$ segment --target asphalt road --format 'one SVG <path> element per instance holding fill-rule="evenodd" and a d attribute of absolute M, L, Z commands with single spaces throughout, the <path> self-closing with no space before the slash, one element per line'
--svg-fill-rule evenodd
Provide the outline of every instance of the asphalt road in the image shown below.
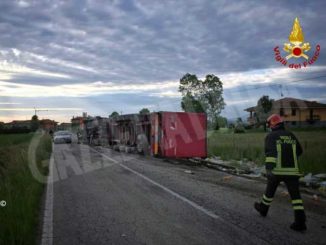
<path fill-rule="evenodd" d="M 205 167 L 194 167 L 168 162 L 162 159 L 145 158 L 135 154 L 119 153 L 103 147 L 90 148 L 86 145 L 70 144 L 54 145 L 52 177 L 54 181 L 50 191 L 48 190 L 44 226 L 48 227 L 46 236 L 51 240 L 43 240 L 43 244 L 67 245 L 78 244 L 156 244 L 303 244 L 326 244 L 326 204 L 324 200 L 316 202 L 304 194 L 304 201 L 307 214 L 308 231 L 303 234 L 292 231 L 288 226 L 294 221 L 289 196 L 282 196 L 282 188 L 279 189 L 272 205 L 269 215 L 265 218 L 260 217 L 253 208 L 253 202 L 259 200 L 264 189 L 264 183 L 235 176 L 231 176 Z"/>

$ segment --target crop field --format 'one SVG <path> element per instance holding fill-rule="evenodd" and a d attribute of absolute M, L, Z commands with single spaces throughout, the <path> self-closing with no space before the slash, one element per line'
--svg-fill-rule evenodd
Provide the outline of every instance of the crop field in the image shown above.
<path fill-rule="evenodd" d="M 33 137 L 39 138 L 39 144 L 35 149 L 36 163 L 40 172 L 47 175 L 47 163 L 52 150 L 51 138 L 47 135 L 35 134 L 7 134 L 5 135 L 0 135 L 0 200 L 6 200 L 6 207 L 0 207 L 0 244 L 36 244 L 37 235 L 37 231 L 39 223 L 39 214 L 42 194 L 44 189 L 44 185 L 35 179 L 32 175 L 28 165 L 28 148 Z"/>
<path fill-rule="evenodd" d="M 227 130 L 222 130 L 216 131 L 210 131 L 208 134 L 208 152 L 210 156 L 219 156 L 224 160 L 240 160 L 244 158 L 253 161 L 258 165 L 262 165 L 264 162 L 264 139 L 267 133 L 261 132 L 252 132 L 248 131 L 242 134 L 235 134 Z M 318 173 L 326 173 L 326 130 L 313 130 L 311 131 L 297 131 L 293 132 L 301 143 L 304 153 L 299 159 L 299 163 L 301 171 L 306 174 L 311 172 L 315 174 Z"/>

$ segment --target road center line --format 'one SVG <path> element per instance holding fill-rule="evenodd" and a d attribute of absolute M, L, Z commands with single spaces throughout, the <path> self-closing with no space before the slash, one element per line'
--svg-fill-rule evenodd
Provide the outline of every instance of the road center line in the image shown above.
<path fill-rule="evenodd" d="M 118 163 L 118 161 L 96 150 L 91 148 L 94 151 L 100 154 L 107 159 L 119 164 L 121 167 L 137 175 L 143 179 L 160 188 L 175 197 L 186 203 L 196 209 L 200 211 L 210 217 L 221 221 L 225 221 L 222 218 L 211 211 L 190 200 L 183 196 L 164 186 L 144 175 L 136 171 L 121 163 Z"/>

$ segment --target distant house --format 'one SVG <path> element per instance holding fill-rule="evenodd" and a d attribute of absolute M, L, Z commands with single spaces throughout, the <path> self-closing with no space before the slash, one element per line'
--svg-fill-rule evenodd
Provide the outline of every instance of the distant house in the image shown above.
<path fill-rule="evenodd" d="M 71 125 L 72 129 L 77 130 L 77 131 L 80 130 L 84 128 L 84 118 L 82 117 L 73 117 L 71 120 Z"/>
<path fill-rule="evenodd" d="M 46 131 L 50 131 L 50 130 L 54 131 L 56 128 L 57 124 L 58 123 L 53 120 L 47 119 L 43 119 L 41 120 L 40 121 L 40 128 L 41 128 Z"/>
<path fill-rule="evenodd" d="M 71 123 L 62 123 L 57 126 L 57 130 L 70 130 L 71 128 Z"/>
<path fill-rule="evenodd" d="M 288 126 L 299 126 L 297 127 L 304 126 L 326 126 L 326 104 L 320 103 L 313 101 L 304 100 L 293 98 L 287 98 L 289 97 L 274 101 L 270 114 L 275 113 L 281 115 L 283 119 Z M 249 107 L 244 110 L 250 113 L 250 114 L 247 120 L 250 125 L 256 124 L 256 107 Z"/>
<path fill-rule="evenodd" d="M 23 128 L 30 129 L 31 127 L 31 120 L 14 120 L 14 121 L 7 123 L 6 123 L 2 126 L 6 129 L 21 128 Z"/>
<path fill-rule="evenodd" d="M 85 122 L 91 118 L 93 118 L 86 113 L 88 112 L 84 112 L 83 111 L 82 116 L 76 116 L 78 117 L 73 116 L 71 119 L 71 129 L 76 132 L 84 129 L 85 125 Z"/>

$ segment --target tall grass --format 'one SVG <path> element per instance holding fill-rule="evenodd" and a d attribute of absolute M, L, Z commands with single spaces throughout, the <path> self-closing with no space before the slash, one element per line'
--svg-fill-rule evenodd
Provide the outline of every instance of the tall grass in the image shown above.
<path fill-rule="evenodd" d="M 224 160 L 240 160 L 246 158 L 257 163 L 258 164 L 262 162 L 264 158 L 263 151 L 263 145 L 265 134 L 263 133 L 255 133 L 235 134 L 231 132 L 225 133 L 226 132 L 221 133 L 215 130 L 208 138 L 208 151 L 209 155 L 213 155 L 220 156 Z"/>
<path fill-rule="evenodd" d="M 259 132 L 252 132 L 248 131 L 243 134 L 236 134 L 226 131 L 218 132 L 220 131 L 215 131 L 208 134 L 208 152 L 210 156 L 215 155 L 220 157 L 225 160 L 240 160 L 244 158 L 253 161 L 259 165 L 264 164 L 264 139 L 267 133 Z M 326 173 L 326 130 L 321 130 L 319 131 L 298 131 L 294 133 L 301 143 L 304 151 L 303 155 L 299 159 L 299 164 L 300 168 L 303 173 Z"/>
<path fill-rule="evenodd" d="M 25 143 L 30 141 L 34 134 L 32 133 L 27 133 L 25 134 L 0 134 L 0 149 L 7 146 L 11 146 L 23 143 L 25 142 Z"/>
<path fill-rule="evenodd" d="M 4 207 L 0 207 L 0 244 L 36 244 L 37 231 L 38 227 L 40 206 L 44 185 L 35 179 L 32 175 L 28 166 L 28 147 L 32 137 L 39 137 L 40 141 L 36 151 L 37 166 L 42 173 L 47 173 L 47 167 L 43 161 L 49 159 L 52 149 L 50 136 L 37 134 L 23 134 L 21 135 L 0 135 L 0 200 L 5 200 L 8 204 Z"/>

